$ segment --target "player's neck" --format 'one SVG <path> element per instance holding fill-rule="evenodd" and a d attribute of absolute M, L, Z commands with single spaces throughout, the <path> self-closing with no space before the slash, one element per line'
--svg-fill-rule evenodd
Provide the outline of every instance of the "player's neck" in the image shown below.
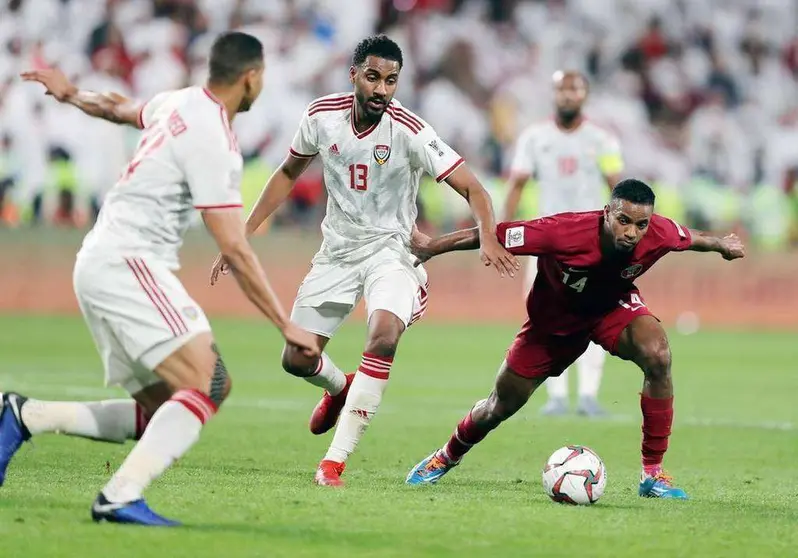
<path fill-rule="evenodd" d="M 240 95 L 232 91 L 230 88 L 217 86 L 208 83 L 205 87 L 205 91 L 210 94 L 211 98 L 218 104 L 224 107 L 227 116 L 228 122 L 232 123 L 238 111 L 241 101 Z"/>
<path fill-rule="evenodd" d="M 558 128 L 561 130 L 569 132 L 573 131 L 579 128 L 583 122 L 584 118 L 581 113 L 569 118 L 564 118 L 559 115 L 555 115 L 555 122 Z"/>
<path fill-rule="evenodd" d="M 381 114 L 378 118 L 369 117 L 365 112 L 360 104 L 360 103 L 355 102 L 354 113 L 354 127 L 357 133 L 361 133 L 370 128 L 381 118 Z"/>
<path fill-rule="evenodd" d="M 603 219 L 602 221 L 602 226 L 600 230 L 599 241 L 600 250 L 603 257 L 610 260 L 617 259 L 622 254 L 616 249 L 612 235 L 606 232 L 604 228 Z"/>

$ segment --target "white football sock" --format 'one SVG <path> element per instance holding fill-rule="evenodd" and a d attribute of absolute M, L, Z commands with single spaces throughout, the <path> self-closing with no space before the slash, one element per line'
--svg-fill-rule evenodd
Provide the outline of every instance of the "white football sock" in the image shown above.
<path fill-rule="evenodd" d="M 553 399 L 557 398 L 564 399 L 568 398 L 568 370 L 566 369 L 559 377 L 550 377 L 545 380 L 549 397 L 549 399 Z"/>
<path fill-rule="evenodd" d="M 315 375 L 303 378 L 309 383 L 324 389 L 332 396 L 338 395 L 344 388 L 346 384 L 346 378 L 343 372 L 337 367 L 326 353 L 322 353 Z"/>
<path fill-rule="evenodd" d="M 324 459 L 343 463 L 354 450 L 371 421 L 379 406 L 384 392 L 387 386 L 390 369 L 393 361 L 392 357 L 381 357 L 364 353 L 361 363 L 350 387 L 332 442 Z"/>
<path fill-rule="evenodd" d="M 54 402 L 29 399 L 22 405 L 21 416 L 24 424 L 33 435 L 44 433 L 60 433 L 105 441 L 118 442 L 136 438 L 140 411 L 137 411 L 137 403 L 131 399 L 110 400 L 95 402 Z"/>
<path fill-rule="evenodd" d="M 606 351 L 599 345 L 590 343 L 587 349 L 576 362 L 578 370 L 578 378 L 579 382 L 578 389 L 579 397 L 597 398 L 602 376 L 604 362 L 606 358 Z"/>
<path fill-rule="evenodd" d="M 175 461 L 186 453 L 198 440 L 202 427 L 217 411 L 216 405 L 204 394 L 195 390 L 180 390 L 156 411 L 140 440 L 106 486 L 102 492 L 109 501 L 115 503 L 128 502 L 142 498 L 143 492 L 153 480 L 162 475 Z"/>

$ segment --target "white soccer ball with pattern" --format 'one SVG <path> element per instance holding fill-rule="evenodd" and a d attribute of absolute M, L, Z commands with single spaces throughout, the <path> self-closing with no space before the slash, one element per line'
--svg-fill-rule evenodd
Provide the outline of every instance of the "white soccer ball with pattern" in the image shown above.
<path fill-rule="evenodd" d="M 556 502 L 578 505 L 589 505 L 598 501 L 604 493 L 607 478 L 605 466 L 599 455 L 588 447 L 576 445 L 569 445 L 556 450 L 549 458 L 543 470 L 542 477 L 543 486 L 547 495 Z"/>

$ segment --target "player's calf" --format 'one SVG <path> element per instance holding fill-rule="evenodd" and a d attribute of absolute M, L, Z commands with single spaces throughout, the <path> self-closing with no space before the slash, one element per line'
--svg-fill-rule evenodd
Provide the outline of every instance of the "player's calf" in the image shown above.
<path fill-rule="evenodd" d="M 641 475 L 640 496 L 681 498 L 684 492 L 672 488 L 670 478 L 662 472 L 662 463 L 669 444 L 673 419 L 673 389 L 671 371 L 672 362 L 670 349 L 666 334 L 657 320 L 651 316 L 641 316 L 636 318 L 625 328 L 618 341 L 617 352 L 621 357 L 634 362 L 643 370 L 645 377 L 640 403 L 643 419 L 641 453 L 643 470 Z"/>
<path fill-rule="evenodd" d="M 103 490 L 98 501 L 103 502 L 101 512 L 94 514 L 101 519 L 107 519 L 114 504 L 131 505 L 141 499 L 144 489 L 176 460 L 183 456 L 199 438 L 203 426 L 214 416 L 230 389 L 229 375 L 210 334 L 205 332 L 188 341 L 157 366 L 155 373 L 172 388 L 173 394 L 154 414 L 141 439 Z"/>
<path fill-rule="evenodd" d="M 487 399 L 479 401 L 457 426 L 449 441 L 439 450 L 415 466 L 408 475 L 406 482 L 412 484 L 434 483 L 459 462 L 470 449 L 485 438 L 490 432 L 513 415 L 525 405 L 531 395 L 545 378 L 525 378 L 514 371 L 504 362 L 499 372 L 494 389 Z"/>

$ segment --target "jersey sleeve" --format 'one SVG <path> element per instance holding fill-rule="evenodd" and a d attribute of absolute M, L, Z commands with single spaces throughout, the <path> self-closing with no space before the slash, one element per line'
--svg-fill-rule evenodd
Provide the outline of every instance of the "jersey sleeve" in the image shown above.
<path fill-rule="evenodd" d="M 683 251 L 689 249 L 692 243 L 692 239 L 689 228 L 683 226 L 671 219 L 656 215 L 656 220 L 662 231 L 661 235 L 663 247 L 666 251 Z"/>
<path fill-rule="evenodd" d="M 624 169 L 624 163 L 621 150 L 620 143 L 614 135 L 607 133 L 603 137 L 601 142 L 597 160 L 598 166 L 603 175 L 607 176 L 620 174 Z"/>
<path fill-rule="evenodd" d="M 508 252 L 517 255 L 531 255 L 540 256 L 552 253 L 556 250 L 554 230 L 557 222 L 548 217 L 526 221 L 501 222 L 497 226 L 497 237 Z"/>
<path fill-rule="evenodd" d="M 138 115 L 138 122 L 139 128 L 144 129 L 148 128 L 152 124 L 154 115 L 155 113 L 163 104 L 173 92 L 171 91 L 165 91 L 156 95 L 141 105 Z"/>
<path fill-rule="evenodd" d="M 411 159 L 416 167 L 424 170 L 438 182 L 444 181 L 460 166 L 464 163 L 464 158 L 442 140 L 437 134 L 432 127 L 427 124 L 411 139 Z"/>
<path fill-rule="evenodd" d="M 531 175 L 535 172 L 534 149 L 534 128 L 527 128 L 519 137 L 516 143 L 515 149 L 510 168 L 511 174 L 524 175 Z"/>
<path fill-rule="evenodd" d="M 299 158 L 311 158 L 318 154 L 318 136 L 315 123 L 309 114 L 309 110 L 306 110 L 303 116 L 298 129 L 294 136 L 289 152 L 293 156 Z"/>
<path fill-rule="evenodd" d="M 234 151 L 232 133 L 215 109 L 208 113 L 184 122 L 182 116 L 176 111 L 169 116 L 169 130 L 173 137 L 175 154 L 186 178 L 194 207 L 201 210 L 243 207 L 240 189 L 241 170 L 236 165 L 237 155 Z"/>

